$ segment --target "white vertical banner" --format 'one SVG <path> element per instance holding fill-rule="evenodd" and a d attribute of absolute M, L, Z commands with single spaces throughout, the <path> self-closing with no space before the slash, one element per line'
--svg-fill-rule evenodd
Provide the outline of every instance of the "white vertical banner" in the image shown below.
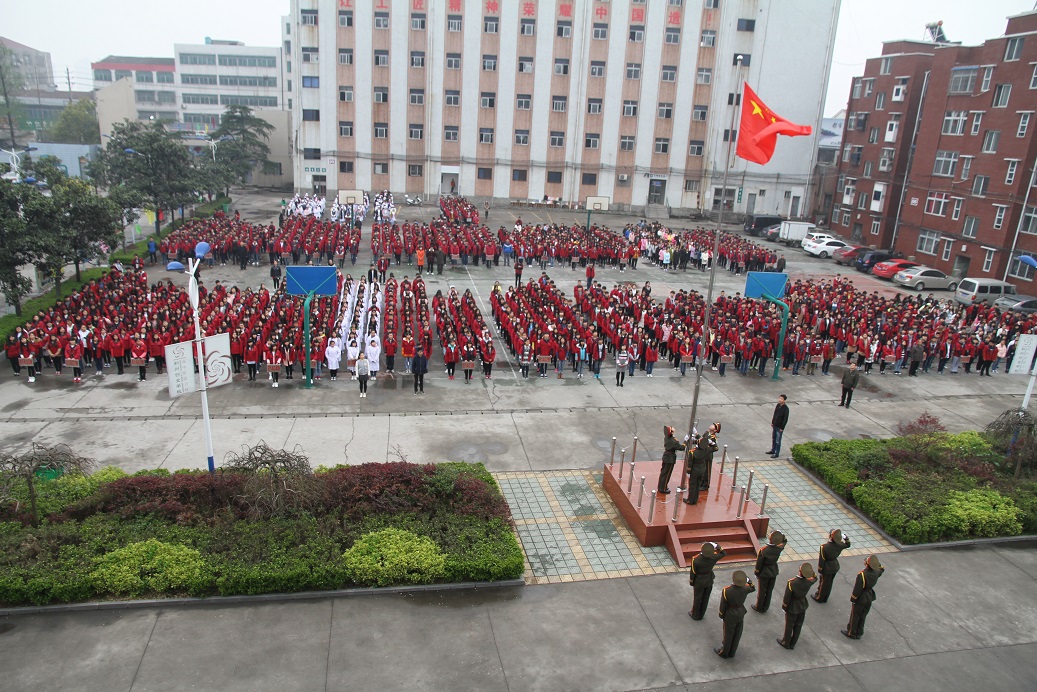
<path fill-rule="evenodd" d="M 229 334 L 223 333 L 204 338 L 204 358 L 206 377 L 206 387 L 211 388 L 231 383 L 233 376 Z"/>
<path fill-rule="evenodd" d="M 175 398 L 185 394 L 191 393 L 197 390 L 197 380 L 195 376 L 192 344 L 191 340 L 179 343 L 167 345 L 164 348 L 168 378 L 168 386 L 170 398 Z"/>
<path fill-rule="evenodd" d="M 1031 334 L 1017 336 L 1016 348 L 1009 374 L 1028 374 L 1036 351 L 1037 353 L 1037 335 Z"/>

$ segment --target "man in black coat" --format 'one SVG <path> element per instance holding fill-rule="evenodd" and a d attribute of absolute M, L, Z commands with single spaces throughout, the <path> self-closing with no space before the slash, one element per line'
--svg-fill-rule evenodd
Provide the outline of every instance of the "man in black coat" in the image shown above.
<path fill-rule="evenodd" d="M 724 623 L 724 639 L 722 647 L 714 647 L 714 652 L 722 658 L 734 658 L 743 629 L 743 623 L 746 612 L 744 603 L 749 594 L 756 590 L 754 585 L 743 571 L 739 570 L 734 573 L 731 585 L 723 589 L 721 599 L 719 615 Z"/>
<path fill-rule="evenodd" d="M 702 545 L 700 553 L 692 560 L 689 581 L 694 590 L 693 607 L 689 614 L 692 619 L 697 620 L 703 619 L 709 600 L 715 577 L 713 571 L 716 563 L 727 554 L 717 543 L 707 542 Z"/>
<path fill-rule="evenodd" d="M 841 380 L 842 393 L 841 394 L 841 399 L 838 405 L 849 408 L 851 403 L 854 390 L 858 386 L 860 378 L 860 373 L 858 372 L 856 363 L 850 363 L 849 367 L 844 373 Z"/>
<path fill-rule="evenodd" d="M 818 590 L 812 597 L 817 602 L 824 603 L 828 600 L 834 581 L 835 576 L 840 568 L 838 558 L 842 551 L 850 547 L 851 543 L 849 537 L 845 536 L 838 528 L 830 532 L 829 541 L 820 547 L 818 565 L 818 572 L 820 579 Z"/>
<path fill-rule="evenodd" d="M 808 563 L 803 563 L 797 576 L 789 580 L 782 599 L 782 609 L 786 614 L 784 636 L 777 640 L 778 644 L 789 650 L 793 650 L 798 640 L 808 606 L 807 595 L 812 585 L 816 580 L 812 566 Z"/>
<path fill-rule="evenodd" d="M 751 606 L 753 610 L 759 613 L 765 613 L 769 608 L 772 592 L 779 572 L 778 561 L 787 541 L 783 533 L 775 530 L 770 536 L 769 543 L 761 548 L 758 554 L 754 572 L 758 579 L 758 596 L 756 604 Z"/>
<path fill-rule="evenodd" d="M 780 451 L 782 440 L 783 432 L 787 424 L 789 416 L 789 408 L 787 405 L 787 396 L 784 394 L 780 394 L 772 416 L 772 443 L 771 448 L 767 454 L 773 458 L 778 458 Z"/>
<path fill-rule="evenodd" d="M 427 357 L 424 353 L 423 347 L 419 346 L 415 356 L 412 360 L 411 371 L 414 376 L 414 395 L 424 394 L 424 377 L 428 370 L 428 361 Z"/>
<path fill-rule="evenodd" d="M 874 587 L 884 570 L 876 556 L 872 555 L 866 559 L 865 567 L 856 577 L 851 597 L 851 610 L 850 619 L 846 629 L 841 633 L 852 639 L 860 639 L 864 632 L 865 621 L 872 603 L 876 598 Z"/>

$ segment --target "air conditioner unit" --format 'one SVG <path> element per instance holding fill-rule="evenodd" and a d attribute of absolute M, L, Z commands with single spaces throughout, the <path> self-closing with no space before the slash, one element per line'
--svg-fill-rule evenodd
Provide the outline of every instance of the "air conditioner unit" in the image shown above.
<path fill-rule="evenodd" d="M 621 182 L 625 182 L 629 180 L 629 175 L 627 174 L 619 174 L 617 179 Z"/>

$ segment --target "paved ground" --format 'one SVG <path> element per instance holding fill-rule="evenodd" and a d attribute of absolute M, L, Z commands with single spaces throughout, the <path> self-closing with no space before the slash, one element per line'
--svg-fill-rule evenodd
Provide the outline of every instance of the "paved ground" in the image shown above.
<path fill-rule="evenodd" d="M 295 381 L 273 391 L 266 383 L 237 382 L 210 392 L 216 457 L 258 440 L 303 449 L 315 465 L 390 460 L 483 462 L 497 476 L 511 504 L 527 558 L 525 589 L 208 607 L 16 617 L 0 621 L 0 665 L 13 689 L 496 689 L 642 689 L 739 678 L 739 688 L 793 684 L 828 689 L 880 689 L 909 679 L 926 688 L 973 689 L 977 680 L 1009 689 L 1034 689 L 1037 622 L 1033 582 L 1037 564 L 1034 552 L 1009 547 L 899 554 L 787 461 L 767 459 L 770 414 L 778 393 L 789 394 L 792 411 L 784 449 L 802 441 L 891 435 L 898 423 L 930 409 L 953 431 L 982 426 L 1022 400 L 1025 376 L 868 377 L 848 410 L 836 407 L 840 367 L 830 376 L 769 378 L 704 375 L 698 418 L 723 421 L 722 443 L 770 486 L 769 515 L 791 538 L 782 571 L 791 574 L 793 561 L 810 559 L 828 528 L 848 527 L 857 543 L 846 559 L 837 603 L 811 609 L 803 642 L 793 655 L 777 647 L 781 612 L 750 617 L 741 657 L 724 663 L 709 653 L 720 634 L 717 619 L 693 624 L 687 617 L 688 587 L 663 549 L 639 548 L 596 483 L 615 436 L 621 448 L 640 436 L 638 458 L 659 458 L 663 424 L 687 428 L 693 379 L 661 368 L 651 381 L 639 374 L 618 390 L 610 380 L 521 380 L 505 357 L 492 378 L 466 386 L 435 371 L 426 379 L 426 397 L 411 397 L 411 379 L 381 380 L 362 401 L 352 382 L 323 380 L 307 392 Z M 205 464 L 197 397 L 170 400 L 162 377 L 137 384 L 135 377 L 107 374 L 73 387 L 68 377 L 41 376 L 34 385 L 6 374 L 0 382 L 0 452 L 20 452 L 33 442 L 70 444 L 78 452 L 131 471 L 143 468 L 196 468 Z M 850 643 L 837 634 L 846 619 L 846 589 L 863 553 L 877 551 L 889 565 L 866 640 Z M 458 270 L 428 280 L 429 288 L 471 288 L 484 306 L 494 281 L 513 281 L 511 268 Z M 644 265 L 635 272 L 600 271 L 599 280 L 651 280 L 657 295 L 683 286 L 705 291 L 706 274 L 672 275 Z M 276 218 L 278 199 L 243 191 L 234 203 L 248 219 Z M 793 250 L 788 255 L 791 276 L 828 276 L 837 268 Z M 255 286 L 268 279 L 264 268 L 207 271 L 205 278 Z M 584 221 L 585 213 L 518 210 L 524 220 Z M 720 272 L 717 290 L 741 291 L 745 279 Z M 579 277 L 566 268 L 548 271 L 568 292 Z M 890 291 L 888 284 L 851 272 L 860 286 Z M 431 218 L 429 207 L 403 210 L 404 218 Z M 616 226 L 635 218 L 597 215 L 594 220 Z M 511 209 L 492 211 L 492 222 L 512 223 Z"/>

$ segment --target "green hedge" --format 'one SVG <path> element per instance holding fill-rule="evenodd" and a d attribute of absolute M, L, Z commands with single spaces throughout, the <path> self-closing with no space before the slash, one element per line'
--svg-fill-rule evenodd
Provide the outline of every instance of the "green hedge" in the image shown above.
<path fill-rule="evenodd" d="M 39 311 L 48 309 L 57 303 L 78 290 L 92 279 L 99 279 L 109 269 L 96 267 L 87 269 L 81 270 L 81 281 L 76 281 L 73 276 L 64 278 L 61 283 L 61 298 L 56 297 L 53 288 L 48 292 L 24 301 L 22 305 L 22 316 L 11 314 L 0 317 L 0 337 L 5 343 L 7 338 L 17 327 L 25 324 Z"/>

